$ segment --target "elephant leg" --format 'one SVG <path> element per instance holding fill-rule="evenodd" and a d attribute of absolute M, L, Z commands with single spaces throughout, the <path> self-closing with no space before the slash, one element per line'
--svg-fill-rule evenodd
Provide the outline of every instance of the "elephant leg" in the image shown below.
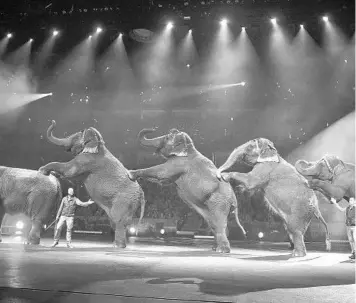
<path fill-rule="evenodd" d="M 304 236 L 302 232 L 300 231 L 296 231 L 291 233 L 292 240 L 294 244 L 294 248 L 292 253 L 292 257 L 302 257 L 306 256 L 306 249 L 304 241 Z"/>
<path fill-rule="evenodd" d="M 110 222 L 110 227 L 111 225 L 110 234 L 111 240 L 114 244 L 115 242 L 115 231 L 116 229 L 115 224 L 111 219 Z"/>
<path fill-rule="evenodd" d="M 227 238 L 226 234 L 226 230 L 227 224 L 226 220 L 221 222 L 216 222 L 213 226 L 214 233 L 216 241 L 216 252 L 225 253 L 229 253 L 230 251 L 230 244 Z"/>
<path fill-rule="evenodd" d="M 1 231 L 2 221 L 5 214 L 5 210 L 3 206 L 0 206 L 0 244 L 2 241 L 2 237 L 1 233 L 2 235 Z"/>
<path fill-rule="evenodd" d="M 116 248 L 125 248 L 126 246 L 126 225 L 120 222 L 115 224 L 115 244 L 114 244 Z"/>
<path fill-rule="evenodd" d="M 35 220 L 32 221 L 32 226 L 28 236 L 28 244 L 36 245 L 40 244 L 40 235 L 41 225 L 41 221 Z"/>

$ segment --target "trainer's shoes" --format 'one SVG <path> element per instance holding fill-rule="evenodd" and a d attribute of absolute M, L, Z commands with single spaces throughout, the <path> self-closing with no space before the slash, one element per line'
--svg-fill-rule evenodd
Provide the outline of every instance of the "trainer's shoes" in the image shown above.
<path fill-rule="evenodd" d="M 67 243 L 67 248 L 72 248 L 74 247 L 70 244 L 72 243 Z"/>
<path fill-rule="evenodd" d="M 53 248 L 57 246 L 58 245 L 58 241 L 54 241 L 52 245 L 49 247 Z"/>
<path fill-rule="evenodd" d="M 354 260 L 355 260 L 355 252 L 353 252 L 349 258 L 349 259 Z"/>

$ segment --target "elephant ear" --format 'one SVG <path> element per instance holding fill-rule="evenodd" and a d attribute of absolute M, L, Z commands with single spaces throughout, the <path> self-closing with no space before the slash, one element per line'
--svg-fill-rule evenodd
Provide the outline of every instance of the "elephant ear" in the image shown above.
<path fill-rule="evenodd" d="M 83 134 L 84 138 L 84 148 L 82 152 L 82 153 L 86 153 L 97 154 L 99 151 L 100 145 L 104 145 L 105 143 L 102 137 L 102 136 L 98 130 L 92 127 L 88 128 L 90 129 L 85 130 Z"/>
<path fill-rule="evenodd" d="M 338 175 L 341 171 L 345 169 L 345 165 L 342 160 L 337 157 L 338 156 L 330 155 L 325 155 L 323 158 L 327 166 L 331 173 L 335 174 L 333 175 Z"/>
<path fill-rule="evenodd" d="M 275 162 L 279 163 L 280 161 L 277 150 L 276 149 L 271 141 L 267 139 L 261 138 L 256 140 L 256 144 L 260 150 L 259 156 L 257 160 L 258 163 L 269 162 Z"/>
<path fill-rule="evenodd" d="M 170 152 L 170 155 L 174 155 L 180 157 L 185 157 L 188 155 L 189 145 L 193 143 L 191 138 L 185 133 L 184 132 L 181 132 L 174 134 L 174 144 Z"/>

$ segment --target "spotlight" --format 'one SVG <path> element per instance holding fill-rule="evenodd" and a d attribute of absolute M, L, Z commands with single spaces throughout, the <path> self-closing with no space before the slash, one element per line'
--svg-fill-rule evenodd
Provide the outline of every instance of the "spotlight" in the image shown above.
<path fill-rule="evenodd" d="M 246 85 L 246 82 L 241 82 L 241 85 L 244 86 Z"/>
<path fill-rule="evenodd" d="M 98 27 L 97 26 L 96 33 L 101 33 L 102 32 L 102 28 Z"/>
<path fill-rule="evenodd" d="M 172 22 L 168 22 L 167 25 L 167 29 L 172 29 L 173 27 L 173 23 Z"/>
<path fill-rule="evenodd" d="M 91 39 L 92 37 L 92 35 L 89 35 L 88 39 Z"/>
<path fill-rule="evenodd" d="M 222 19 L 220 22 L 220 23 L 222 26 L 226 26 L 228 22 L 228 20 L 226 19 Z"/>
<path fill-rule="evenodd" d="M 11 38 L 12 36 L 11 32 L 10 34 L 9 32 L 7 35 L 7 38 Z"/>
<path fill-rule="evenodd" d="M 264 235 L 263 232 L 259 232 L 258 234 L 258 238 L 261 239 L 265 236 Z"/>
<path fill-rule="evenodd" d="M 324 22 L 328 22 L 329 20 L 329 18 L 327 16 L 323 16 L 322 19 Z"/>
<path fill-rule="evenodd" d="M 302 23 L 300 26 L 301 29 L 304 29 L 304 25 Z"/>
<path fill-rule="evenodd" d="M 33 39 L 31 38 L 30 37 L 29 42 L 33 42 Z"/>
<path fill-rule="evenodd" d="M 245 31 L 247 29 L 244 27 L 242 27 L 242 31 Z"/>
<path fill-rule="evenodd" d="M 190 64 L 186 64 L 186 67 L 189 68 L 190 68 Z"/>
<path fill-rule="evenodd" d="M 191 34 L 192 33 L 192 29 L 189 29 L 188 33 Z"/>
<path fill-rule="evenodd" d="M 160 234 L 164 235 L 165 234 L 165 230 L 163 229 L 161 229 L 160 232 Z"/>
<path fill-rule="evenodd" d="M 53 36 L 57 36 L 59 33 L 59 31 L 55 30 L 53 30 Z"/>
<path fill-rule="evenodd" d="M 118 37 L 121 38 L 122 38 L 123 34 L 121 32 Z"/>
<path fill-rule="evenodd" d="M 277 19 L 275 18 L 271 18 L 271 23 L 274 25 L 278 24 L 277 23 Z"/>
<path fill-rule="evenodd" d="M 129 231 L 130 231 L 131 234 L 135 234 L 136 233 L 136 229 L 134 227 L 130 227 Z"/>

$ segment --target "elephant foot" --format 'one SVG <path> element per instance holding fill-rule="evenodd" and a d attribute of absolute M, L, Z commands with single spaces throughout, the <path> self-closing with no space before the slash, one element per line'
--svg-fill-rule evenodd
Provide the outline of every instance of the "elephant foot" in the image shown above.
<path fill-rule="evenodd" d="M 230 253 L 231 250 L 229 245 L 225 244 L 221 245 L 216 247 L 216 252 L 221 253 Z"/>
<path fill-rule="evenodd" d="M 115 241 L 113 243 L 114 248 L 118 249 L 122 249 L 126 248 L 126 243 Z"/>
<path fill-rule="evenodd" d="M 136 179 L 133 174 L 129 171 L 127 171 L 127 175 L 130 180 L 132 181 L 136 181 Z"/>
<path fill-rule="evenodd" d="M 292 253 L 292 258 L 300 257 L 304 257 L 306 256 L 306 252 L 304 251 L 298 251 L 294 249 Z"/>
<path fill-rule="evenodd" d="M 40 243 L 40 239 L 28 239 L 26 242 L 27 245 L 39 245 Z"/>

